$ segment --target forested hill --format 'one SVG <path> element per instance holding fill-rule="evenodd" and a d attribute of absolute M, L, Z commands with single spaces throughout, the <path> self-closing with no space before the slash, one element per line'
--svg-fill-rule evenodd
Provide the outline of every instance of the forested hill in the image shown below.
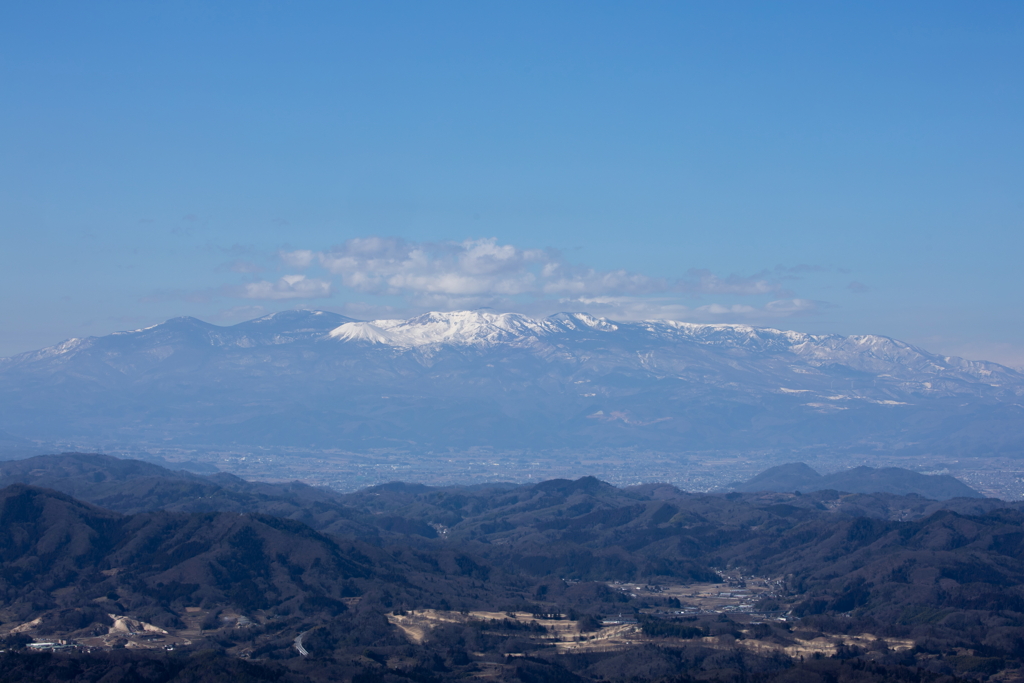
<path fill-rule="evenodd" d="M 259 513 L 301 521 L 319 530 L 354 535 L 376 535 L 376 525 L 367 526 L 353 520 L 359 512 L 345 504 L 340 494 L 300 483 L 274 484 L 247 481 L 226 473 L 203 475 L 181 470 L 172 470 L 151 463 L 96 454 L 66 453 L 33 457 L 14 461 L 0 462 L 0 486 L 19 483 L 54 489 L 110 510 L 128 514 L 147 511 Z"/>
<path fill-rule="evenodd" d="M 3 477 L 46 481 L 134 511 L 125 515 L 52 490 L 18 482 L 0 490 L 0 632 L 15 649 L 27 639 L 63 638 L 95 648 L 92 655 L 70 653 L 85 672 L 126 665 L 116 650 L 173 647 L 178 654 L 164 662 L 168 677 L 193 668 L 191 652 L 214 649 L 212 670 L 232 670 L 239 656 L 262 674 L 312 680 L 366 675 L 437 681 L 484 676 L 525 680 L 659 679 L 687 673 L 730 680 L 739 663 L 768 681 L 801 664 L 793 652 L 842 654 L 831 676 L 869 666 L 909 681 L 950 674 L 972 677 L 1007 676 L 1024 662 L 1024 518 L 1020 504 L 967 498 L 939 501 L 890 494 L 790 493 L 688 494 L 658 483 L 621 489 L 591 478 L 513 485 L 440 488 L 394 483 L 343 495 L 299 485 L 264 485 L 218 475 L 206 477 L 111 458 L 70 454 L 4 465 Z M 3 665 L 19 672 L 30 663 L 25 653 Z M 638 670 L 640 661 L 659 661 L 657 672 Z M 641 659 L 627 654 L 635 647 L 648 648 Z"/>

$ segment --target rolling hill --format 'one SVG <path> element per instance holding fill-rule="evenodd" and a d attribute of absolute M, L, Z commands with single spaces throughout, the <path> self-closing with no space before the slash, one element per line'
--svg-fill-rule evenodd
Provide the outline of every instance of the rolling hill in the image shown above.
<path fill-rule="evenodd" d="M 394 483 L 345 494 L 267 486 L 220 475 L 204 476 L 96 455 L 66 454 L 4 464 L 0 484 L 15 478 L 43 481 L 107 499 L 156 509 L 122 515 L 25 482 L 0 487 L 0 635 L 8 651 L 0 654 L 0 675 L 22 679 L 94 680 L 131 674 L 143 680 L 206 680 L 230 674 L 255 680 L 389 680 L 425 683 L 486 678 L 523 681 L 694 680 L 765 681 L 930 681 L 953 675 L 976 680 L 1011 680 L 1024 662 L 1024 558 L 1022 505 L 969 497 L 934 502 L 917 496 L 836 492 L 691 494 L 661 483 L 618 488 L 593 478 L 446 488 Z M 294 516 L 324 510 L 344 510 L 355 526 L 321 534 Z M 67 651 L 42 654 L 19 650 L 30 638 L 78 642 Z M 232 511 L 174 512 L 203 501 Z M 294 519 L 258 513 L 277 506 Z"/>

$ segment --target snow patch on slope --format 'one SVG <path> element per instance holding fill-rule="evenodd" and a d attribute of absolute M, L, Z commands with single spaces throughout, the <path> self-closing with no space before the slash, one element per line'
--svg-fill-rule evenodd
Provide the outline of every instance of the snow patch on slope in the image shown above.
<path fill-rule="evenodd" d="M 574 330 L 586 328 L 610 332 L 617 331 L 619 326 L 602 317 L 598 318 L 585 313 L 558 313 L 546 319 L 559 324 L 564 328 Z"/>
<path fill-rule="evenodd" d="M 385 330 L 372 323 L 364 322 L 353 322 L 351 323 L 345 323 L 331 331 L 328 336 L 344 341 L 362 341 L 377 344 L 393 344 L 392 336 Z"/>

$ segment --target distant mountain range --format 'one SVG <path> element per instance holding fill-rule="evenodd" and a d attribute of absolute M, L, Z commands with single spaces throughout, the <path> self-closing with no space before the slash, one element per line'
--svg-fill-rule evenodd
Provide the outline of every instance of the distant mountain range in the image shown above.
<path fill-rule="evenodd" d="M 850 493 L 887 493 L 902 496 L 912 494 L 935 500 L 945 500 L 953 498 L 983 498 L 984 496 L 951 475 L 928 475 L 897 467 L 877 468 L 862 466 L 823 476 L 804 463 L 789 463 L 768 469 L 747 481 L 735 483 L 729 487 L 736 491 L 749 492 L 768 491 L 783 492 L 832 490 Z"/>
<path fill-rule="evenodd" d="M 224 328 L 192 318 L 177 318 L 149 328 L 81 339 L 0 360 L 0 426 L 13 449 L 25 449 L 24 439 L 71 442 L 96 448 L 153 444 L 182 447 L 401 450 L 422 454 L 479 448 L 542 452 L 558 449 L 643 449 L 665 452 L 790 449 L 885 451 L 942 455 L 1018 453 L 1024 448 L 1024 375 L 999 364 L 939 356 L 883 336 L 813 335 L 740 325 L 699 325 L 670 321 L 616 322 L 577 313 L 540 318 L 474 311 L 431 313 L 412 319 L 363 322 L 321 311 L 287 311 Z"/>

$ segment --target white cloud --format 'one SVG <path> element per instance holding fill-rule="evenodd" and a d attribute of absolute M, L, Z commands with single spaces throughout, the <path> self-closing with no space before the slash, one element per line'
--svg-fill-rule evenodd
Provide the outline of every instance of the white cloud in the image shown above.
<path fill-rule="evenodd" d="M 796 315 L 816 312 L 822 308 L 821 302 L 804 299 L 795 298 L 793 299 L 777 300 L 769 302 L 765 307 L 765 311 L 773 315 L 782 316 Z"/>
<path fill-rule="evenodd" d="M 268 300 L 325 298 L 331 296 L 331 282 L 324 280 L 308 278 L 304 275 L 287 275 L 280 278 L 277 282 L 262 281 L 245 284 L 241 294 L 243 298 Z"/>
<path fill-rule="evenodd" d="M 695 308 L 695 312 L 705 314 L 712 316 L 733 315 L 749 315 L 757 311 L 753 306 L 736 304 L 728 306 L 715 303 Z"/>
<path fill-rule="evenodd" d="M 569 264 L 557 252 L 502 245 L 492 238 L 440 243 L 416 243 L 394 238 L 367 237 L 353 239 L 317 255 L 320 265 L 341 278 L 345 287 L 367 294 L 408 296 L 419 298 L 482 299 L 527 295 L 540 296 L 584 296 L 639 295 L 672 292 L 695 294 L 756 295 L 785 293 L 780 284 L 764 275 L 720 277 L 706 270 L 691 270 L 683 278 L 673 279 L 620 270 L 603 271 Z M 311 251 L 281 253 L 286 264 L 298 266 L 312 264 Z"/>
<path fill-rule="evenodd" d="M 538 314 L 560 310 L 584 310 L 621 319 L 668 318 L 699 321 L 759 322 L 816 312 L 821 304 L 793 297 L 780 282 L 795 277 L 783 266 L 748 276 L 716 274 L 707 270 L 689 270 L 676 279 L 623 270 L 600 270 L 567 262 L 556 250 L 522 249 L 490 238 L 450 242 L 416 242 L 395 238 L 371 236 L 351 239 L 326 251 L 302 249 L 277 252 L 282 265 L 292 270 L 325 270 L 349 293 L 365 295 L 365 302 L 343 302 L 342 307 L 360 306 L 368 314 L 374 310 L 417 312 L 488 307 Z M 330 297 L 333 291 L 330 280 L 289 274 L 275 282 L 265 280 L 250 283 L 237 290 L 243 298 L 269 300 Z M 736 302 L 736 298 L 759 298 L 762 303 Z M 725 299 L 721 302 L 700 303 L 701 298 Z"/>
<path fill-rule="evenodd" d="M 279 257 L 286 266 L 293 268 L 303 268 L 307 267 L 313 262 L 315 255 L 312 250 L 296 250 L 289 252 L 282 251 L 278 252 Z"/>
<path fill-rule="evenodd" d="M 392 295 L 468 297 L 513 296 L 539 292 L 538 269 L 546 259 L 545 251 L 521 250 L 509 245 L 500 245 L 493 239 L 470 240 L 460 243 L 413 243 L 394 238 L 369 237 L 353 239 L 318 255 L 320 264 L 331 273 L 341 276 L 343 285 L 363 293 Z"/>
<path fill-rule="evenodd" d="M 582 297 L 573 299 L 563 299 L 559 302 L 565 310 L 585 310 L 593 314 L 620 320 L 641 320 L 660 319 L 681 320 L 693 322 L 712 322 L 765 324 L 778 319 L 817 312 L 822 307 L 822 303 L 803 299 L 773 300 L 762 306 L 739 304 L 724 305 L 715 303 L 692 307 L 664 297 Z"/>

